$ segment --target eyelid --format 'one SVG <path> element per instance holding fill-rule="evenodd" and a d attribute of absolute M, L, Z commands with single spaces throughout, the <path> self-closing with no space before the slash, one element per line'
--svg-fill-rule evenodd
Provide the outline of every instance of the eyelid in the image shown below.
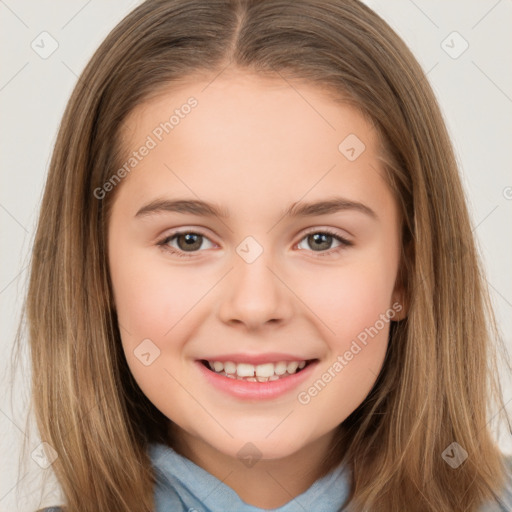
<path fill-rule="evenodd" d="M 325 233 L 337 238 L 342 239 L 346 242 L 352 244 L 349 238 L 351 235 L 348 234 L 348 232 L 344 231 L 348 236 L 341 234 L 339 229 L 326 227 L 316 227 L 309 229 L 302 234 L 302 238 L 299 240 L 302 240 L 305 236 L 316 233 Z"/>

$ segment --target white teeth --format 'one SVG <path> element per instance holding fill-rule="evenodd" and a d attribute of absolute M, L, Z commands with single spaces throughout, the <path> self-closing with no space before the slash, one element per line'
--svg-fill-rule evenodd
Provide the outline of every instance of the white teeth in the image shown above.
<path fill-rule="evenodd" d="M 291 375 L 295 374 L 298 370 L 303 369 L 306 365 L 306 360 L 289 362 L 283 361 L 272 363 L 267 363 L 255 365 L 244 363 L 235 363 L 231 361 L 222 362 L 220 361 L 207 361 L 210 369 L 220 374 L 230 378 L 247 380 L 253 382 L 260 382 L 273 381 L 278 379 L 282 376 Z"/>
<path fill-rule="evenodd" d="M 228 361 L 224 363 L 224 371 L 228 374 L 234 374 L 236 373 L 237 367 L 235 363 Z"/>
<path fill-rule="evenodd" d="M 289 364 L 288 362 L 287 369 L 288 373 L 292 374 L 296 372 L 299 363 L 297 362 L 290 362 Z"/>
<path fill-rule="evenodd" d="M 221 372 L 224 368 L 224 364 L 221 362 L 215 361 L 213 364 L 213 369 L 217 372 Z"/>
<path fill-rule="evenodd" d="M 274 373 L 274 364 L 272 363 L 266 363 L 268 364 L 263 364 L 257 365 L 255 370 L 257 378 L 258 377 L 267 377 L 267 378 L 273 375 Z"/>
<path fill-rule="evenodd" d="M 285 362 L 278 362 L 274 367 L 274 371 L 276 375 L 284 375 L 285 372 L 286 374 L 287 368 L 287 363 Z"/>
<path fill-rule="evenodd" d="M 254 365 L 243 363 L 239 363 L 237 366 L 237 370 L 236 372 L 238 376 L 243 377 L 252 377 L 254 376 L 254 372 L 255 370 Z"/>

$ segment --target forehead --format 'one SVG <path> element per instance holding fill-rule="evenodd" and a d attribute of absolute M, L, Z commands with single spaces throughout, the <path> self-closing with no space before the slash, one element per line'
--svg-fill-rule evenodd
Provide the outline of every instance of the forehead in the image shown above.
<path fill-rule="evenodd" d="M 330 93 L 317 87 L 279 77 L 270 78 L 241 73 L 228 73 L 215 77 L 201 77 L 161 90 L 159 94 L 135 108 L 126 120 L 121 131 L 127 156 L 149 142 L 152 147 L 124 181 L 122 187 L 128 186 L 135 195 L 147 197 L 160 189 L 187 191 L 187 195 L 208 196 L 214 191 L 216 201 L 222 203 L 233 201 L 234 194 L 247 205 L 257 206 L 256 200 L 275 201 L 282 205 L 310 193 L 333 192 L 333 187 L 359 196 L 363 188 L 376 188 L 385 186 L 379 157 L 380 149 L 378 134 L 370 122 L 353 106 L 334 99 Z"/>
<path fill-rule="evenodd" d="M 150 128 L 147 122 L 168 120 L 174 109 L 179 109 L 192 96 L 196 98 L 201 108 L 194 111 L 195 117 L 204 120 L 212 114 L 217 114 L 222 110 L 222 117 L 243 119 L 256 128 L 259 121 L 271 120 L 269 116 L 271 108 L 274 117 L 288 118 L 290 122 L 298 118 L 312 130 L 323 129 L 337 130 L 340 126 L 339 122 L 344 120 L 355 129 L 365 130 L 371 127 L 371 120 L 350 104 L 349 96 L 341 92 L 335 92 L 332 87 L 323 88 L 301 80 L 287 78 L 279 74 L 268 76 L 238 71 L 224 71 L 220 75 L 212 76 L 201 74 L 192 75 L 174 83 L 162 86 L 147 99 L 134 108 L 123 124 L 122 133 L 128 139 L 133 132 L 134 124 L 146 130 Z M 282 122 L 280 126 L 286 127 Z"/>
<path fill-rule="evenodd" d="M 249 137 L 269 132 L 273 135 L 284 133 L 297 140 L 302 136 L 310 137 L 314 133 L 340 136 L 344 131 L 351 130 L 361 136 L 378 138 L 370 119 L 349 103 L 349 97 L 341 92 L 335 93 L 332 88 L 322 88 L 303 81 L 292 80 L 281 75 L 263 76 L 237 71 L 225 72 L 217 76 L 193 75 L 175 83 L 163 86 L 149 98 L 134 108 L 123 123 L 121 131 L 123 140 L 130 145 L 136 145 L 138 136 L 152 132 L 159 124 L 169 121 L 175 113 L 172 130 L 175 136 L 187 129 L 182 127 L 192 122 L 180 123 L 188 114 L 187 101 L 193 98 L 197 101 L 197 108 L 192 108 L 194 130 L 201 128 L 208 130 L 209 135 Z M 195 136 L 200 137 L 205 131 L 199 130 Z M 179 130 L 174 130 L 179 124 L 183 125 Z M 245 128 L 240 133 L 239 127 Z"/>

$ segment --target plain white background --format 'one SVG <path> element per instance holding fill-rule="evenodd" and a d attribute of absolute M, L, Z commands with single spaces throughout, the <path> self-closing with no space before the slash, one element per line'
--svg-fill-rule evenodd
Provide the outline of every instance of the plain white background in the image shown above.
<path fill-rule="evenodd" d="M 3 462 L 0 475 L 0 511 L 33 512 L 38 505 L 42 475 L 52 476 L 51 469 L 43 470 L 28 456 L 18 475 L 18 459 L 22 440 L 26 440 L 30 451 L 40 443 L 36 432 L 25 425 L 29 395 L 30 369 L 26 364 L 16 376 L 12 400 L 10 396 L 10 355 L 26 286 L 28 257 L 49 162 L 61 116 L 78 76 L 94 51 L 108 33 L 138 2 L 85 0 L 37 2 L 33 0 L 0 0 L 0 48 L 2 63 L 0 70 L 1 152 L 0 223 L 1 227 L 0 308 L 2 335 L 0 339 L 0 386 L 0 458 Z M 511 231 L 512 217 L 512 151 L 512 73 L 509 56 L 512 45 L 512 0 L 366 0 L 405 40 L 426 72 L 438 98 L 454 144 L 469 202 L 475 233 L 481 250 L 499 326 L 510 352 L 512 348 L 512 251 Z M 51 40 L 44 33 L 48 32 L 59 46 L 49 57 L 43 58 L 30 46 L 45 38 L 44 51 L 51 50 Z M 503 396 L 512 415 L 512 387 L 507 379 Z M 511 436 L 497 439 L 504 452 L 512 453 Z M 42 504 L 59 503 L 50 481 L 47 498 Z"/>

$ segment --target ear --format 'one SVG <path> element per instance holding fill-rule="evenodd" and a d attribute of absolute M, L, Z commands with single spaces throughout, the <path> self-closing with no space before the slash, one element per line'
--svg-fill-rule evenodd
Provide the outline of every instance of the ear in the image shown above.
<path fill-rule="evenodd" d="M 405 286 L 397 281 L 395 288 L 392 295 L 391 308 L 395 311 L 395 315 L 392 319 L 392 321 L 399 321 L 404 319 L 407 317 L 408 309 L 408 303 L 405 290 Z"/>

